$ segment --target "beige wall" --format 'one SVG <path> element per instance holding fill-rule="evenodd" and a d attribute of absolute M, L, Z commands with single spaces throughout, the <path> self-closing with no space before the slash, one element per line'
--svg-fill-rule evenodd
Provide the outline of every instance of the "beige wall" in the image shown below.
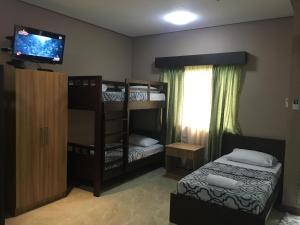
<path fill-rule="evenodd" d="M 153 68 L 154 57 L 156 57 L 227 52 L 240 51 L 246 51 L 250 54 L 249 63 L 245 68 L 247 72 L 240 103 L 239 118 L 244 134 L 257 136 L 277 138 L 285 138 L 287 127 L 287 109 L 283 107 L 285 98 L 289 96 L 288 85 L 289 87 L 290 64 L 292 40 L 292 18 L 282 19 L 260 22 L 247 23 L 218 27 L 202 29 L 144 37 L 134 39 L 133 48 L 133 77 L 143 79 L 157 80 L 159 72 Z"/>
<path fill-rule="evenodd" d="M 131 77 L 132 53 L 132 40 L 125 36 L 94 26 L 62 15 L 14 0 L 0 0 L 0 47 L 8 46 L 8 41 L 5 41 L 5 36 L 12 35 L 14 23 L 64 34 L 66 35 L 66 44 L 65 49 L 64 62 L 62 66 L 58 65 L 54 66 L 54 70 L 66 72 L 71 75 L 102 75 L 105 79 L 116 80 L 122 80 L 127 77 Z M 0 64 L 6 61 L 7 54 L 0 53 Z M 52 66 L 46 65 L 42 67 L 50 68 Z"/>
<path fill-rule="evenodd" d="M 293 52 L 293 62 L 292 76 L 290 81 L 293 32 L 292 18 L 260 22 L 248 23 L 188 31 L 137 38 L 133 39 L 133 46 L 130 38 L 83 22 L 14 0 L 0 0 L 0 47 L 7 46 L 8 42 L 4 40 L 5 36 L 13 34 L 13 24 L 20 24 L 65 34 L 66 38 L 65 59 L 63 65 L 54 66 L 55 70 L 66 72 L 71 75 L 93 75 L 98 74 L 103 75 L 105 79 L 120 80 L 131 76 L 132 70 L 134 78 L 153 80 L 158 80 L 158 71 L 153 68 L 154 57 L 239 51 L 247 51 L 250 55 L 249 62 L 246 68 L 246 77 L 241 98 L 239 117 L 244 134 L 257 136 L 279 138 L 288 138 L 288 144 L 286 160 L 285 189 L 284 201 L 286 205 L 297 207 L 297 197 L 300 180 L 300 168 L 299 163 L 300 155 L 299 146 L 300 120 L 299 111 L 292 111 L 284 108 L 284 99 L 289 95 L 291 99 L 300 96 L 299 64 L 300 60 L 300 18 L 299 0 L 297 6 Z M 8 55 L 0 52 L 0 64 L 8 59 Z M 51 66 L 45 65 L 49 69 Z"/>
<path fill-rule="evenodd" d="M 286 157 L 286 161 L 285 186 L 284 202 L 286 205 L 298 208 L 298 212 L 300 215 L 300 111 L 289 110 L 289 127 Z M 294 2 L 295 15 L 294 18 L 294 31 L 293 44 L 292 67 L 290 87 L 290 98 L 295 99 L 300 98 L 300 37 L 300 1 L 296 0 Z"/>

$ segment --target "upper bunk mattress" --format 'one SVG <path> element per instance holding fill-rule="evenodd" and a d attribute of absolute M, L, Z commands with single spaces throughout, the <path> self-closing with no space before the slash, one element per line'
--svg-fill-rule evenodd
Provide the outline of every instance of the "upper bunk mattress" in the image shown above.
<path fill-rule="evenodd" d="M 105 91 L 107 92 L 102 92 L 103 100 L 105 102 L 117 102 L 124 101 L 125 97 L 125 93 L 123 92 L 111 92 Z M 130 92 L 129 95 L 129 101 L 147 101 L 147 92 Z M 165 95 L 164 93 L 150 92 L 150 101 L 165 101 Z"/>
<path fill-rule="evenodd" d="M 234 165 L 223 157 L 218 160 L 207 164 L 180 180 L 177 185 L 177 189 L 178 193 L 198 199 L 207 202 L 212 203 L 253 214 L 260 214 L 263 210 L 277 183 L 280 177 L 281 171 L 281 164 L 279 163 L 273 168 L 266 168 L 255 166 L 249 166 L 240 162 L 239 165 Z M 209 185 L 207 182 L 207 177 L 209 174 L 218 175 L 238 181 L 240 183 L 236 189 L 230 189 Z"/>

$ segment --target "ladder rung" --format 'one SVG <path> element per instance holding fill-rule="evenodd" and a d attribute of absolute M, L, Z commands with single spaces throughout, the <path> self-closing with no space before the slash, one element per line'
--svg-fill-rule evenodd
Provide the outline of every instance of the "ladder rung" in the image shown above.
<path fill-rule="evenodd" d="M 129 119 L 126 118 L 107 118 L 109 119 L 105 119 L 105 121 L 115 121 L 120 120 L 125 121 Z"/>
<path fill-rule="evenodd" d="M 115 132 L 109 133 L 105 133 L 105 136 L 110 136 L 123 135 L 128 133 L 126 132 L 122 132 L 124 131 L 120 132 Z"/>
<path fill-rule="evenodd" d="M 123 148 L 123 144 L 118 144 L 120 145 L 109 146 L 111 147 L 105 147 L 105 151 L 110 151 L 115 150 L 121 148 Z"/>
<path fill-rule="evenodd" d="M 106 166 L 113 165 L 116 163 L 123 163 L 123 158 L 119 158 L 119 159 L 114 160 L 110 162 L 105 162 L 105 164 Z"/>

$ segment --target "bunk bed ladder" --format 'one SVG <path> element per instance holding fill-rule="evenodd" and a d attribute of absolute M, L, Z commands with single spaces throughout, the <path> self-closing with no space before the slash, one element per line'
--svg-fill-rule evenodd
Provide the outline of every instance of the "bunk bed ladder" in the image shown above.
<path fill-rule="evenodd" d="M 127 118 L 123 120 L 123 159 L 123 163 L 124 171 L 128 170 L 127 169 L 128 164 L 129 146 L 129 112 L 128 108 L 129 94 L 129 86 L 127 80 L 125 80 L 125 92 L 123 108 L 123 118 Z"/>
<path fill-rule="evenodd" d="M 105 152 L 103 151 L 102 150 L 105 145 L 103 133 L 104 127 L 103 119 L 103 115 L 102 92 L 102 77 L 97 75 L 96 80 L 96 95 L 95 102 L 96 100 L 95 107 L 95 125 L 94 140 L 95 144 L 94 155 L 94 160 L 93 164 L 94 170 L 94 180 L 93 184 L 94 188 L 94 196 L 99 197 L 101 193 L 101 184 L 103 179 L 103 175 L 105 166 L 104 164 L 105 158 Z M 101 99 L 101 101 L 98 100 Z"/>

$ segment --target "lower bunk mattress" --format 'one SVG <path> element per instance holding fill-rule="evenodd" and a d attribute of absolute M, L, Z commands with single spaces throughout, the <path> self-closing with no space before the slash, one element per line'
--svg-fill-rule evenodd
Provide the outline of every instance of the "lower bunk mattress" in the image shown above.
<path fill-rule="evenodd" d="M 164 146 L 160 144 L 156 144 L 148 147 L 143 147 L 134 145 L 130 145 L 129 147 L 128 156 L 128 162 L 131 163 L 135 161 L 139 160 L 164 151 Z M 107 151 L 105 154 L 105 164 L 106 162 L 105 170 L 109 170 L 118 167 L 122 165 L 123 149 L 119 148 L 121 149 L 110 150 L 112 151 Z"/>
<path fill-rule="evenodd" d="M 177 185 L 177 192 L 180 194 L 211 203 L 246 212 L 247 213 L 258 215 L 263 211 L 268 200 L 275 188 L 281 174 L 281 164 L 279 163 L 271 168 L 267 168 L 255 166 L 251 166 L 241 163 L 232 163 L 226 159 L 226 155 L 213 162 L 207 164 L 180 180 Z M 224 188 L 207 184 L 207 177 L 209 174 L 216 175 L 232 179 L 238 181 L 239 185 L 233 189 Z"/>

